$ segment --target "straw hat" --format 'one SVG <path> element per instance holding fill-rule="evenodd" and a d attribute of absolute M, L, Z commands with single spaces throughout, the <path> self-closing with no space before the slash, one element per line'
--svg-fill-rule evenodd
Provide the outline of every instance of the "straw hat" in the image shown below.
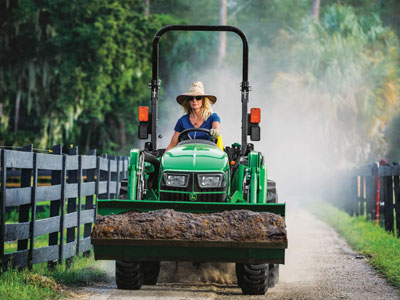
<path fill-rule="evenodd" d="M 205 93 L 203 83 L 199 81 L 200 82 L 193 82 L 187 93 L 182 94 L 178 96 L 177 95 L 176 101 L 181 105 L 183 105 L 185 99 L 189 96 L 199 96 L 208 97 L 211 103 L 213 104 L 215 103 L 217 99 L 216 96 L 210 95 Z"/>

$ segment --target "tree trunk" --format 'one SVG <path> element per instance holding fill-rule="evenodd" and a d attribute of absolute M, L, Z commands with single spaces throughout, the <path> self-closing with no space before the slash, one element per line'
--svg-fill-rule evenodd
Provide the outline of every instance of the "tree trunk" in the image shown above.
<path fill-rule="evenodd" d="M 123 151 L 125 149 L 126 143 L 126 130 L 125 121 L 121 120 L 119 124 L 120 126 L 120 149 Z"/>
<path fill-rule="evenodd" d="M 150 0 L 143 0 L 145 7 L 144 16 L 148 16 L 150 12 Z"/>
<path fill-rule="evenodd" d="M 15 111 L 14 128 L 14 133 L 16 133 L 18 131 L 19 119 L 20 106 L 21 96 L 21 90 L 19 89 L 17 93 L 16 100 Z"/>
<path fill-rule="evenodd" d="M 312 5 L 312 15 L 316 21 L 319 21 L 320 7 L 320 0 L 313 0 Z"/>
<path fill-rule="evenodd" d="M 226 54 L 226 32 L 220 32 L 219 41 L 218 63 L 219 64 L 221 64 Z M 220 9 L 219 24 L 222 25 L 227 25 L 227 0 L 220 0 Z"/>

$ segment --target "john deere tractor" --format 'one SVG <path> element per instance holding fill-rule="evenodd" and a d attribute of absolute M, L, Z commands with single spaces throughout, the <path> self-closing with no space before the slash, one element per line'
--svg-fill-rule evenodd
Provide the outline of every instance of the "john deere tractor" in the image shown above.
<path fill-rule="evenodd" d="M 116 214 L 130 210 L 149 211 L 168 208 L 183 212 L 200 213 L 210 213 L 245 209 L 256 212 L 269 212 L 285 216 L 285 204 L 278 204 L 275 183 L 267 179 L 267 171 L 265 159 L 261 152 L 255 150 L 254 145 L 248 142 L 248 135 L 251 141 L 260 141 L 260 109 L 254 108 L 248 111 L 249 94 L 248 69 L 248 42 L 243 32 L 236 27 L 225 26 L 172 25 L 160 29 L 153 38 L 151 97 L 151 107 L 139 107 L 139 139 L 147 139 L 151 134 L 151 141 L 146 143 L 144 149 L 133 149 L 130 153 L 129 175 L 126 189 L 122 188 L 120 199 L 98 200 L 98 214 L 103 215 Z M 205 129 L 195 128 L 182 131 L 179 144 L 167 152 L 163 149 L 157 149 L 157 129 L 159 88 L 158 67 L 159 40 L 163 34 L 170 31 L 226 31 L 236 33 L 243 41 L 243 63 L 241 89 L 242 119 L 241 142 L 221 149 L 212 141 L 200 139 L 191 139 L 189 133 L 195 131 L 210 132 Z M 92 239 L 96 259 L 116 260 L 116 284 L 119 289 L 139 289 L 142 284 L 156 284 L 161 261 L 224 262 L 236 262 L 236 272 L 238 283 L 244 294 L 263 294 L 278 281 L 278 266 L 284 262 L 286 243 L 277 244 L 259 242 L 255 243 L 194 241 L 111 239 Z"/>

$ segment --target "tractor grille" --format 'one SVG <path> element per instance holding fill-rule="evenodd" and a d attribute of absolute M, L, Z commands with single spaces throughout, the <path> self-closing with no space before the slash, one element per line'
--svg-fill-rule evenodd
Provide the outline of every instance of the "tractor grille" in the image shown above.
<path fill-rule="evenodd" d="M 196 195 L 197 193 L 197 198 L 196 202 L 226 202 L 227 194 L 226 196 L 226 186 L 221 188 L 217 188 L 201 189 L 198 185 L 198 181 L 196 177 L 196 173 L 190 173 L 188 184 L 187 188 L 167 187 L 163 181 L 161 183 L 161 189 L 170 191 L 172 192 L 160 192 L 160 200 L 169 201 L 190 201 L 189 194 L 183 193 L 175 193 L 178 192 L 186 192 L 191 193 L 193 190 Z M 211 194 L 215 192 L 225 192 L 221 194 Z M 198 192 L 206 193 L 204 194 L 198 194 Z"/>
<path fill-rule="evenodd" d="M 160 200 L 167 201 L 190 201 L 189 196 L 189 194 L 180 193 L 168 192 L 161 192 Z M 197 194 L 197 198 L 196 202 L 226 202 L 226 195 L 225 193 L 223 194 Z M 213 192 L 210 188 L 207 192 Z"/>

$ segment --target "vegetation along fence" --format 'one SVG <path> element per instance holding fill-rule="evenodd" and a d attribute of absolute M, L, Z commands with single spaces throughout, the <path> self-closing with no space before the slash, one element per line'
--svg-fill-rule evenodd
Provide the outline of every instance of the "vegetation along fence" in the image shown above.
<path fill-rule="evenodd" d="M 396 164 L 388 165 L 380 165 L 377 163 L 365 166 L 354 171 L 350 184 L 350 201 L 346 201 L 345 210 L 351 215 L 366 215 L 367 220 L 373 220 L 385 228 L 385 230 L 396 234 L 400 238 L 400 186 L 399 182 L 400 174 L 400 165 Z"/>
<path fill-rule="evenodd" d="M 67 266 L 71 263 L 73 257 L 82 253 L 87 256 L 91 250 L 90 236 L 92 224 L 95 220 L 95 211 L 96 199 L 113 198 L 118 197 L 121 179 L 127 178 L 128 157 L 103 156 L 98 158 L 95 150 L 91 151 L 86 155 L 78 155 L 78 147 L 70 148 L 66 153 L 62 153 L 62 145 L 52 147 L 52 154 L 35 153 L 31 145 L 21 148 L 22 151 L 8 150 L 0 150 L 0 170 L 1 174 L 0 191 L 0 260 L 2 269 L 9 267 L 19 268 L 27 266 L 31 269 L 33 264 L 48 262 L 51 267 L 66 260 Z"/>

